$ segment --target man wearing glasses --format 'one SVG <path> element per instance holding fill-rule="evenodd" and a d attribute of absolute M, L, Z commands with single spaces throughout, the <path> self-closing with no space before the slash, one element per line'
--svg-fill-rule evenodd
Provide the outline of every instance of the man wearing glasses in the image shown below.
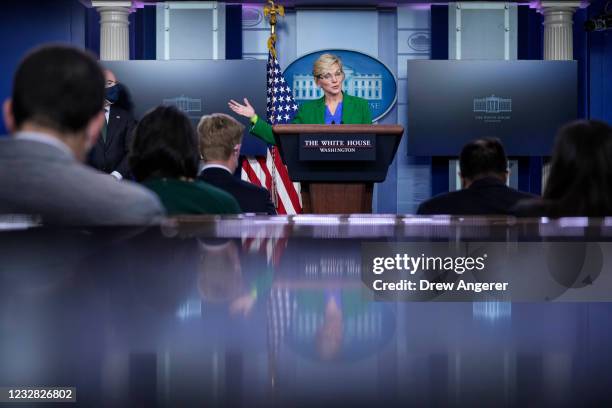
<path fill-rule="evenodd" d="M 317 86 L 322 89 L 324 96 L 318 99 L 304 103 L 299 108 L 298 112 L 293 121 L 298 124 L 371 124 L 372 116 L 367 100 L 343 93 L 343 84 L 345 77 L 342 62 L 338 56 L 330 54 L 323 54 L 314 62 L 313 71 Z M 272 128 L 266 121 L 259 119 L 254 109 L 245 97 L 243 105 L 233 100 L 227 104 L 237 114 L 250 118 L 252 125 L 250 132 L 267 142 L 271 144 L 275 144 Z"/>

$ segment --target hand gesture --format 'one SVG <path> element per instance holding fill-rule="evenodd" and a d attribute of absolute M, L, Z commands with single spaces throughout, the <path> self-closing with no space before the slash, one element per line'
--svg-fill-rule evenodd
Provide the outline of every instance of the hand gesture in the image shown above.
<path fill-rule="evenodd" d="M 244 98 L 244 105 L 239 103 L 233 99 L 228 102 L 228 105 L 231 110 L 240 115 L 249 118 L 253 117 L 255 115 L 255 111 L 253 107 L 249 103 L 248 99 Z"/>

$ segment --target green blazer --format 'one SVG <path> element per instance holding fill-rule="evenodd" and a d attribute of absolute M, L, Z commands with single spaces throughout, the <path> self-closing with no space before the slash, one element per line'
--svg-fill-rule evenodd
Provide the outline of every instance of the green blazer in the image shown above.
<path fill-rule="evenodd" d="M 372 124 L 372 115 L 367 100 L 343 93 L 343 105 L 342 120 L 343 124 Z M 292 123 L 297 124 L 324 124 L 325 112 L 326 107 L 325 102 L 325 97 L 304 103 L 299 107 L 297 115 L 294 118 Z M 270 144 L 276 144 L 270 124 L 259 117 L 255 124 L 251 127 L 250 132 L 261 139 Z"/>
<path fill-rule="evenodd" d="M 168 215 L 195 214 L 237 214 L 242 212 L 235 198 L 228 193 L 202 181 L 185 181 L 177 179 L 163 179 L 155 178 L 146 180 L 142 184 L 156 194 L 165 208 Z"/>

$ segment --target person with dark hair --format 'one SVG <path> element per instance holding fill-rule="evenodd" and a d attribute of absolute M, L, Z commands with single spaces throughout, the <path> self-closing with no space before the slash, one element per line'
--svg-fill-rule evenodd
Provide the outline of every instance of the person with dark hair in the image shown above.
<path fill-rule="evenodd" d="M 439 195 L 421 203 L 416 213 L 422 215 L 437 214 L 460 215 L 500 215 L 511 214 L 512 209 L 519 200 L 533 198 L 533 195 L 515 190 L 506 186 L 507 179 L 509 174 L 505 152 L 499 138 L 484 138 L 472 141 L 464 146 L 460 155 L 460 176 L 462 184 L 462 190 Z"/>
<path fill-rule="evenodd" d="M 146 114 L 136 126 L 129 163 L 132 173 L 137 180 L 157 194 L 170 215 L 187 214 L 236 214 L 241 212 L 239 205 L 231 195 L 202 181 L 196 181 L 199 162 L 198 139 L 189 118 L 177 108 L 170 106 L 159 106 Z"/>
<path fill-rule="evenodd" d="M 542 199 L 520 202 L 516 209 L 517 216 L 547 216 L 551 217 L 574 216 L 602 217 L 612 215 L 612 127 L 604 122 L 593 120 L 580 120 L 568 124 L 561 128 L 557 135 L 552 157 L 549 176 L 544 191 Z"/>
<path fill-rule="evenodd" d="M 0 174 L 0 213 L 32 214 L 42 217 L 43 223 L 70 225 L 138 225 L 149 224 L 164 213 L 157 198 L 147 190 L 133 183 L 117 181 L 82 164 L 88 151 L 95 142 L 103 123 L 104 76 L 97 62 L 89 55 L 75 48 L 64 46 L 44 46 L 33 51 L 22 60 L 15 74 L 11 98 L 4 102 L 3 109 L 5 124 L 14 137 L 0 140 L 0 166 L 4 169 Z"/>
<path fill-rule="evenodd" d="M 202 116 L 197 128 L 200 144 L 200 153 L 205 162 L 200 174 L 199 179 L 211 184 L 231 194 L 238 202 L 242 210 L 249 213 L 262 213 L 270 215 L 276 215 L 276 211 L 270 197 L 270 193 L 266 189 L 236 178 L 233 174 L 238 166 L 240 150 L 244 130 L 244 126 L 230 116 L 221 113 Z"/>
<path fill-rule="evenodd" d="M 123 90 L 125 93 L 125 87 L 117 81 L 117 79 L 112 71 L 104 69 L 105 83 L 105 95 L 104 108 L 105 120 L 102 127 L 101 134 L 96 143 L 91 150 L 88 159 L 88 164 L 93 167 L 103 172 L 110 174 L 118 179 L 126 178 L 130 178 L 128 160 L 128 156 L 132 135 L 136 122 L 131 113 L 118 105 L 119 99 Z"/>

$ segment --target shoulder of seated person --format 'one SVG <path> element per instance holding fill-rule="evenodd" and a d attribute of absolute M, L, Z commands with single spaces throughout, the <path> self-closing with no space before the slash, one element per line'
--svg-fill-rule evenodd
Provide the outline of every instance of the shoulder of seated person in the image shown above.
<path fill-rule="evenodd" d="M 201 188 L 208 190 L 209 192 L 217 194 L 221 196 L 226 196 L 233 199 L 233 196 L 224 190 L 216 186 L 201 179 L 198 179 L 193 182 Z"/>
<path fill-rule="evenodd" d="M 109 180 L 110 184 L 111 190 L 123 195 L 122 200 L 116 200 L 131 208 L 134 207 L 134 202 L 140 203 L 137 205 L 147 204 L 159 206 L 159 201 L 157 197 L 153 192 L 141 185 L 132 181 L 124 180 L 120 181 L 112 178 L 113 177 L 102 173 L 101 176 Z M 102 189 L 103 193 L 106 189 Z"/>
<path fill-rule="evenodd" d="M 515 204 L 511 210 L 512 213 L 518 216 L 527 217 L 536 217 L 545 216 L 547 211 L 547 202 L 537 196 L 533 196 L 535 197 L 523 199 L 519 201 Z"/>
<path fill-rule="evenodd" d="M 235 179 L 240 182 L 241 185 L 246 186 L 244 187 L 255 191 L 260 191 L 264 190 L 266 191 L 268 190 L 261 186 L 259 186 L 248 181 L 243 180 L 239 179 Z"/>

